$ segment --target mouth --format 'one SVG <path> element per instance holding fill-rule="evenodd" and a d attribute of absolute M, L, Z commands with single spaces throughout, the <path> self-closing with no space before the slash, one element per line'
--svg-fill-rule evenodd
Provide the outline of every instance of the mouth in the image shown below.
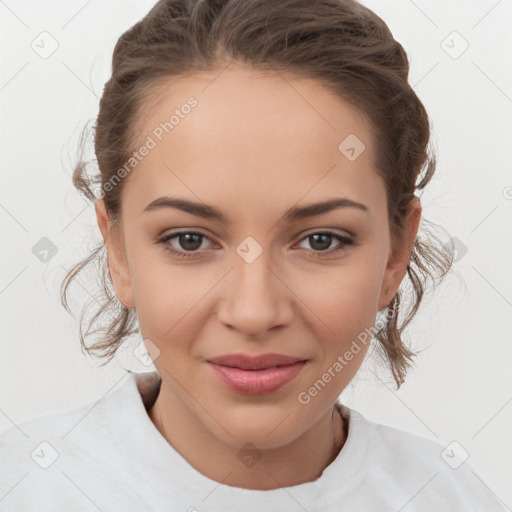
<path fill-rule="evenodd" d="M 209 359 L 206 362 L 218 380 L 230 389 L 240 393 L 251 394 L 266 394 L 276 391 L 294 379 L 301 371 L 306 364 L 308 360 L 279 354 L 267 354 L 256 357 L 249 356 L 242 354 L 230 354 Z"/>

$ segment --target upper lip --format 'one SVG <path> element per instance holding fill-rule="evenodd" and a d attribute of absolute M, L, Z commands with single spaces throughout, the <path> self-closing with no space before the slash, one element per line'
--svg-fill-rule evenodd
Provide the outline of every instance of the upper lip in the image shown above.
<path fill-rule="evenodd" d="M 238 368 L 244 370 L 259 370 L 274 367 L 294 364 L 305 360 L 306 359 L 279 354 L 265 354 L 255 357 L 239 353 L 237 354 L 229 354 L 211 358 L 206 361 L 219 365 Z"/>

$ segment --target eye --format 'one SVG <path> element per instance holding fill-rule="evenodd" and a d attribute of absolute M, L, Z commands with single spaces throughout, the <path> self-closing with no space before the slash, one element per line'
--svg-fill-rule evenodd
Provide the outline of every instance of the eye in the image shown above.
<path fill-rule="evenodd" d="M 183 258 L 190 258 L 200 256 L 200 248 L 204 239 L 210 239 L 205 235 L 198 232 L 181 231 L 164 236 L 163 238 L 157 241 L 157 243 L 162 244 L 165 251 Z M 176 245 L 181 246 L 182 249 L 173 247 L 169 242 L 174 239 L 176 239 Z"/>
<path fill-rule="evenodd" d="M 201 252 L 206 248 L 202 247 L 203 241 L 211 239 L 209 237 L 199 232 L 189 231 L 182 231 L 166 235 L 155 243 L 162 244 L 165 251 L 182 258 L 186 258 L 201 257 Z M 354 240 L 332 231 L 327 230 L 308 234 L 301 241 L 302 244 L 305 240 L 310 240 L 312 251 L 316 256 L 320 257 L 341 251 L 355 245 Z M 335 249 L 328 250 L 334 240 L 338 240 L 339 244 Z M 176 238 L 175 245 L 169 243 Z"/>
<path fill-rule="evenodd" d="M 323 253 L 330 254 L 347 249 L 355 244 L 354 240 L 331 231 L 327 230 L 308 234 L 307 236 L 302 239 L 301 243 L 307 240 L 310 240 L 310 244 L 314 253 L 322 258 Z M 339 246 L 332 250 L 327 250 L 331 245 L 333 239 L 339 241 Z"/>

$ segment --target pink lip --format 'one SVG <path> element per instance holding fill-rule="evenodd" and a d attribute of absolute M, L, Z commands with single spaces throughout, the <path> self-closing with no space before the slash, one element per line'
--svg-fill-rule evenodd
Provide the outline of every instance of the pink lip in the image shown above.
<path fill-rule="evenodd" d="M 297 376 L 306 363 L 304 359 L 277 354 L 265 354 L 257 357 L 253 357 L 242 354 L 231 354 L 223 356 L 212 358 L 207 361 L 208 365 L 213 371 L 215 376 L 228 387 L 236 391 L 248 394 L 261 394 L 270 393 L 280 388 Z"/>

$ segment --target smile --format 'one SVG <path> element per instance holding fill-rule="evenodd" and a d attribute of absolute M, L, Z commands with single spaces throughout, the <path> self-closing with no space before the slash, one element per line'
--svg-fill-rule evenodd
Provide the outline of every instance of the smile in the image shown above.
<path fill-rule="evenodd" d="M 277 390 L 295 378 L 306 364 L 307 360 L 275 354 L 262 355 L 256 358 L 239 354 L 235 354 L 211 359 L 206 362 L 216 378 L 230 389 L 244 394 L 267 394 Z"/>

